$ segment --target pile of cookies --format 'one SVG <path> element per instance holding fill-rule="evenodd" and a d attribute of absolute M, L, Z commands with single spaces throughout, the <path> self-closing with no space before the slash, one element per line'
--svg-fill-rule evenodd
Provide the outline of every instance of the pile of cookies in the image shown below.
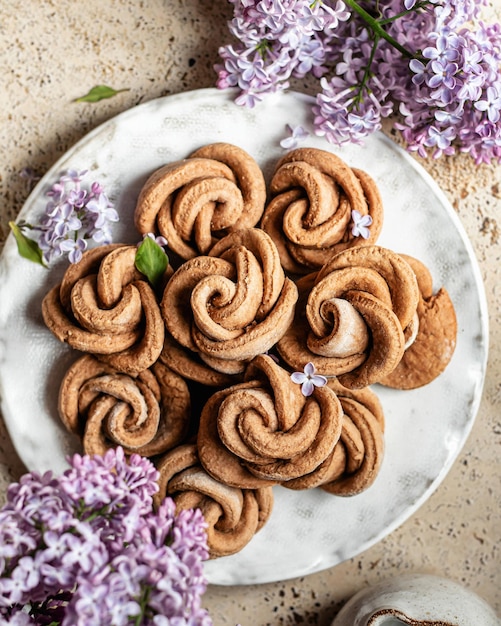
<path fill-rule="evenodd" d="M 446 368 L 455 348 L 457 327 L 453 304 L 445 288 L 434 293 L 431 273 L 422 262 L 376 244 L 383 224 L 383 207 L 377 185 L 366 172 L 350 167 L 331 152 L 310 148 L 293 150 L 277 163 L 268 188 L 258 163 L 241 148 L 224 142 L 205 146 L 181 161 L 169 163 L 152 174 L 140 192 L 134 216 L 139 237 L 150 232 L 167 238 L 170 263 L 160 286 L 153 287 L 135 265 L 136 245 L 109 244 L 86 251 L 81 261 L 69 267 L 62 280 L 43 300 L 43 318 L 55 337 L 81 353 L 61 381 L 58 413 L 67 430 L 80 436 L 85 454 L 103 453 L 109 447 L 122 446 L 126 452 L 150 457 L 160 471 L 158 500 L 170 495 L 179 508 L 201 507 L 207 521 L 210 555 L 215 558 L 240 551 L 266 522 L 272 510 L 274 485 L 296 490 L 318 488 L 337 496 L 353 496 L 370 487 L 377 475 L 384 451 L 384 414 L 372 385 L 376 383 L 397 389 L 412 389 L 428 384 Z M 291 372 L 302 371 L 309 362 L 324 379 L 311 393 L 291 379 Z M 364 238 L 354 226 L 355 218 L 370 224 Z"/>

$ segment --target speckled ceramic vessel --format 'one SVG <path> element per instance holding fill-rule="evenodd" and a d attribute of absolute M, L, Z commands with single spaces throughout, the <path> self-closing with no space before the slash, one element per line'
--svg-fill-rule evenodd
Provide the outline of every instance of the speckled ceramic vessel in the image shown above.
<path fill-rule="evenodd" d="M 399 576 L 361 590 L 347 602 L 333 622 L 332 626 L 499 626 L 501 622 L 489 605 L 476 594 L 453 581 L 433 575 L 415 574 Z"/>

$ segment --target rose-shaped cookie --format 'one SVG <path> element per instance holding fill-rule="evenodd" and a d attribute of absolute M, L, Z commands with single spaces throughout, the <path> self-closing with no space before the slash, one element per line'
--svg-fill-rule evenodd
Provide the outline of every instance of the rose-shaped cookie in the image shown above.
<path fill-rule="evenodd" d="M 270 235 L 277 245 L 283 267 L 288 271 L 297 274 L 304 274 L 319 270 L 335 253 L 354 246 L 376 243 L 383 223 L 383 209 L 381 197 L 375 181 L 364 171 L 350 167 L 337 156 L 329 152 L 312 148 L 300 148 L 290 152 L 278 163 L 270 184 L 271 198 L 265 209 L 261 223 L 262 228 Z M 361 219 L 371 224 L 367 231 L 367 238 L 360 236 L 355 228 Z"/>
<path fill-rule="evenodd" d="M 135 225 L 140 233 L 154 232 L 165 237 L 171 250 L 185 261 L 201 254 L 206 254 L 216 241 L 232 231 L 255 226 L 261 218 L 266 198 L 266 189 L 263 174 L 254 159 L 241 148 L 228 143 L 215 143 L 203 147 L 193 153 L 186 159 L 168 164 L 153 173 L 146 182 L 140 193 L 135 210 Z"/>
<path fill-rule="evenodd" d="M 219 482 L 209 475 L 199 463 L 196 445 L 185 444 L 176 448 L 159 459 L 156 464 L 160 474 L 159 481 L 159 491 L 154 497 L 154 503 L 158 506 L 167 495 L 173 499 L 178 510 L 200 508 L 207 524 L 207 540 L 210 558 L 215 558 L 233 554 L 241 550 L 265 524 L 271 513 L 273 505 L 273 495 L 271 486 L 254 490 L 234 488 Z"/>
<path fill-rule="evenodd" d="M 147 457 L 160 454 L 182 443 L 189 430 L 190 422 L 190 394 L 185 381 L 161 363 L 157 363 L 134 378 L 118 371 L 90 355 L 84 355 L 73 364 L 64 376 L 59 392 L 59 415 L 66 428 L 81 437 L 85 454 L 104 454 L 107 448 L 121 446 L 128 453 L 135 452 Z"/>
<path fill-rule="evenodd" d="M 342 410 L 335 393 L 327 387 L 316 389 L 310 397 L 304 397 L 299 386 L 291 381 L 290 374 L 267 355 L 259 355 L 248 365 L 245 375 L 246 381 L 215 393 L 204 406 L 201 416 L 197 442 L 201 463 L 212 476 L 233 486 L 244 488 L 256 488 L 291 480 L 312 472 L 330 455 L 341 434 Z"/>
<path fill-rule="evenodd" d="M 435 294 L 433 290 L 433 280 L 429 269 L 420 261 L 407 255 L 401 255 L 413 269 L 416 275 L 419 287 L 420 295 L 417 311 L 418 322 L 416 335 L 413 341 L 406 349 L 401 360 L 395 369 L 380 381 L 385 386 L 400 389 L 413 389 L 426 385 L 436 378 L 444 371 L 451 359 L 455 350 L 457 333 L 457 321 L 453 303 L 446 289 L 442 287 Z"/>
<path fill-rule="evenodd" d="M 218 371 L 202 360 L 199 354 L 183 346 L 173 339 L 167 331 L 164 340 L 164 345 L 159 360 L 175 372 L 185 378 L 208 387 L 221 387 L 230 385 L 241 380 L 242 375 L 239 363 L 235 371 L 234 362 L 229 362 L 229 373 Z"/>
<path fill-rule="evenodd" d="M 396 367 L 403 355 L 406 342 L 405 333 L 408 327 L 414 323 L 419 294 L 416 277 L 410 265 L 397 253 L 379 246 L 364 246 L 349 249 L 334 256 L 316 276 L 305 277 L 299 284 L 302 294 L 301 304 L 296 307 L 297 313 L 294 323 L 279 342 L 277 348 L 285 362 L 295 369 L 300 369 L 308 362 L 313 362 L 320 374 L 329 376 L 336 375 L 344 386 L 352 389 L 365 387 L 382 379 Z"/>
<path fill-rule="evenodd" d="M 342 406 L 343 416 L 341 436 L 332 453 L 314 472 L 283 484 L 286 488 L 297 489 L 307 489 L 319 487 L 335 495 L 350 496 L 360 493 L 369 487 L 374 481 L 379 471 L 384 451 L 384 415 L 382 406 L 376 394 L 369 388 L 350 390 L 344 387 L 335 378 L 327 380 L 327 385 L 337 396 Z"/>
<path fill-rule="evenodd" d="M 344 388 L 334 380 L 327 383 L 334 390 L 340 401 L 343 411 L 343 426 L 339 444 L 344 448 L 346 460 L 342 473 L 337 476 L 326 477 L 321 486 L 322 489 L 334 495 L 343 496 L 354 496 L 364 491 L 372 485 L 379 472 L 384 454 L 384 429 L 385 425 L 382 407 L 375 393 L 368 388 L 351 391 Z"/>
<path fill-rule="evenodd" d="M 43 317 L 47 326 L 59 340 L 80 351 L 99 355 L 101 359 L 116 369 L 134 376 L 151 366 L 159 357 L 164 341 L 164 327 L 155 293 L 144 276 L 135 267 L 136 246 L 127 245 L 108 245 L 85 251 L 80 262 L 69 267 L 60 284 L 55 286 L 45 297 L 42 304 Z"/>
<path fill-rule="evenodd" d="M 169 335 L 181 346 L 200 358 L 213 369 L 224 374 L 239 374 L 245 369 L 245 363 L 257 355 L 268 351 L 282 336 L 292 322 L 297 295 L 297 289 L 294 283 L 284 275 L 275 246 L 267 234 L 258 229 L 245 229 L 232 233 L 218 242 L 210 251 L 210 255 L 188 260 L 179 267 L 170 279 L 165 289 L 161 304 L 162 315 Z M 189 379 L 192 375 L 189 367 L 183 373 Z"/>

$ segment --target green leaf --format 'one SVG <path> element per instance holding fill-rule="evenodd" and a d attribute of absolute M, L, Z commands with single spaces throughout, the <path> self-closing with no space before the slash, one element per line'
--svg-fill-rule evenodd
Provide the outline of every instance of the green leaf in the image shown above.
<path fill-rule="evenodd" d="M 130 90 L 127 89 L 116 90 L 112 88 L 105 85 L 97 85 L 92 88 L 87 94 L 74 100 L 76 102 L 97 102 L 104 99 L 110 98 L 122 92 Z"/>
<path fill-rule="evenodd" d="M 159 244 L 149 237 L 146 236 L 138 248 L 135 259 L 135 264 L 137 269 L 146 276 L 153 287 L 157 287 L 167 268 L 169 260 L 165 252 Z"/>
<path fill-rule="evenodd" d="M 16 240 L 18 251 L 21 257 L 46 267 L 41 250 L 35 241 L 25 236 L 17 224 L 11 221 L 9 225 Z"/>

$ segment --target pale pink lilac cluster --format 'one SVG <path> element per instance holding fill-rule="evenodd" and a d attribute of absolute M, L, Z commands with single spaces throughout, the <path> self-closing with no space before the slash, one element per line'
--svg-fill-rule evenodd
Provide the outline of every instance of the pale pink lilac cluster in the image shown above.
<path fill-rule="evenodd" d="M 380 0 L 376 3 L 366 0 L 231 0 L 235 15 L 228 25 L 235 42 L 220 48 L 223 63 L 216 66 L 218 88 L 237 87 L 236 102 L 253 107 L 269 93 L 289 87 L 291 79 L 311 75 L 318 79 L 318 90 L 313 108 L 313 127 L 315 133 L 338 145 L 348 142 L 361 143 L 368 135 L 381 128 L 383 119 L 392 116 L 409 149 L 421 155 L 438 157 L 460 151 L 469 153 L 478 163 L 501 159 L 501 25 L 483 22 L 481 12 L 487 0 Z"/>
<path fill-rule="evenodd" d="M 94 626 L 102 624 L 145 626 L 212 626 L 212 620 L 201 604 L 201 598 L 207 587 L 202 564 L 208 557 L 205 522 L 200 510 L 187 510 L 177 514 L 172 500 L 167 498 L 155 512 L 152 497 L 158 489 L 158 472 L 150 461 L 137 455 L 127 458 L 119 448 L 94 457 L 76 455 L 70 459 L 70 468 L 62 475 L 28 473 L 8 489 L 7 502 L 0 511 L 0 623 L 9 625 Z"/>
<path fill-rule="evenodd" d="M 30 231 L 37 235 L 37 243 L 42 255 L 43 260 L 47 265 L 65 254 L 71 263 L 78 263 L 91 240 L 100 245 L 112 242 L 111 224 L 119 220 L 118 214 L 99 182 L 92 182 L 86 189 L 83 183 L 88 174 L 87 170 L 80 171 L 70 170 L 63 174 L 47 193 L 49 198 L 42 217 L 35 227 L 20 221 L 18 225 L 24 232 Z"/>

